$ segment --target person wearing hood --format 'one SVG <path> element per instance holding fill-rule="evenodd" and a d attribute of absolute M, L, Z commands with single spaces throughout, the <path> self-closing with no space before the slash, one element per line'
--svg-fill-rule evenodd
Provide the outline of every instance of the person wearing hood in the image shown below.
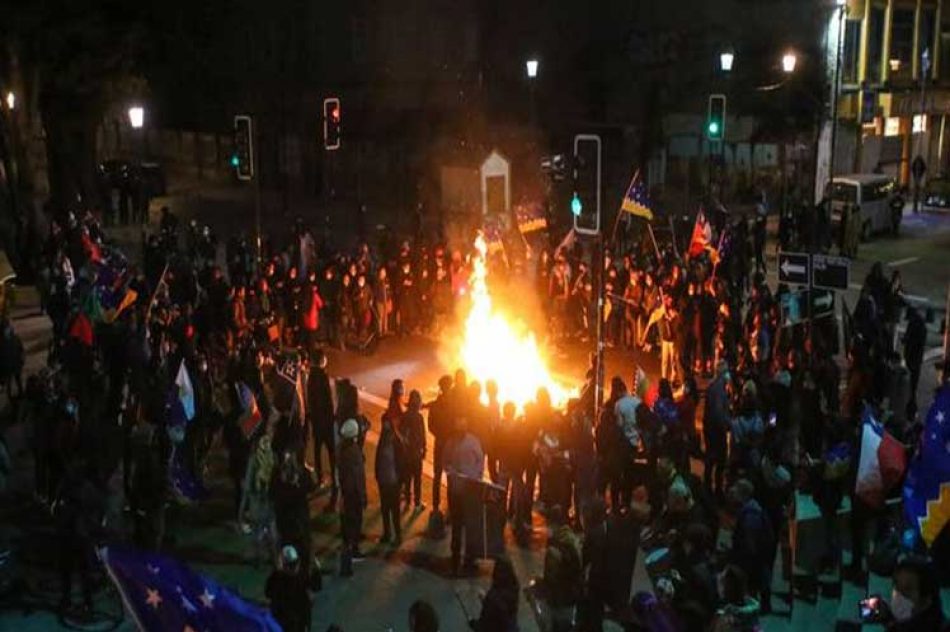
<path fill-rule="evenodd" d="M 768 613 L 770 608 L 772 569 L 776 550 L 776 540 L 774 530 L 768 516 L 754 496 L 754 486 L 746 479 L 739 479 L 730 489 L 728 494 L 730 503 L 736 510 L 736 521 L 732 536 L 732 543 L 730 561 L 742 570 L 747 576 L 751 592 L 756 595 L 761 595 L 762 611 Z"/>
<path fill-rule="evenodd" d="M 367 496 L 365 474 L 365 461 L 360 440 L 360 428 L 357 420 L 351 418 L 342 423 L 340 429 L 339 475 L 342 500 L 341 528 L 343 540 L 343 548 L 341 554 L 341 576 L 352 576 L 352 561 L 364 559 L 358 548 L 362 529 L 363 515 L 367 502 Z"/>

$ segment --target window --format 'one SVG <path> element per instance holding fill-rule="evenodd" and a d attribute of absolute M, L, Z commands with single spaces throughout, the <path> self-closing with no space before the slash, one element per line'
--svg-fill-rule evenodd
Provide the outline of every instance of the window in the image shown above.
<path fill-rule="evenodd" d="M 857 188 L 853 185 L 849 183 L 837 182 L 833 182 L 831 186 L 831 199 L 835 201 L 841 201 L 851 203 L 856 202 Z"/>
<path fill-rule="evenodd" d="M 931 8 L 923 8 L 921 15 L 919 37 L 919 45 L 918 58 L 921 62 L 920 71 L 922 77 L 928 79 L 932 78 L 933 74 L 934 56 L 934 41 L 936 24 L 935 19 L 935 11 Z M 930 59 L 929 66 L 926 73 L 921 59 L 926 52 Z"/>
<path fill-rule="evenodd" d="M 842 71 L 841 80 L 843 84 L 857 84 L 859 63 L 860 47 L 861 21 L 857 19 L 849 19 L 845 21 L 844 30 L 844 36 L 842 60 Z"/>
<path fill-rule="evenodd" d="M 894 8 L 892 17 L 892 21 L 889 63 L 890 69 L 890 79 L 895 80 L 905 80 L 912 78 L 913 48 L 913 41 L 915 21 L 915 13 L 914 9 Z"/>
<path fill-rule="evenodd" d="M 899 136 L 900 120 L 898 117 L 888 117 L 885 121 L 885 125 L 884 136 Z"/>
<path fill-rule="evenodd" d="M 866 77 L 869 84 L 879 84 L 881 81 L 881 71 L 882 63 L 885 17 L 885 7 L 875 6 L 870 9 L 869 26 Z"/>

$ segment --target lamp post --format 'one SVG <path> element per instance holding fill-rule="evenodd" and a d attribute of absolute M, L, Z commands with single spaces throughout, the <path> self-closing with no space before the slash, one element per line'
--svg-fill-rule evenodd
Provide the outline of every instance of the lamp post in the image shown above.
<path fill-rule="evenodd" d="M 795 71 L 797 64 L 797 55 L 793 52 L 788 52 L 783 55 L 782 60 L 782 68 L 784 73 L 789 74 L 793 73 Z"/>
<path fill-rule="evenodd" d="M 720 69 L 725 73 L 731 72 L 734 64 L 735 56 L 731 51 L 725 51 L 720 54 L 719 58 L 720 60 Z"/>
<path fill-rule="evenodd" d="M 529 86 L 530 109 L 529 113 L 530 121 L 532 128 L 535 124 L 536 119 L 535 90 L 535 86 L 539 68 L 539 60 L 535 57 L 529 57 L 525 63 L 525 68 Z"/>

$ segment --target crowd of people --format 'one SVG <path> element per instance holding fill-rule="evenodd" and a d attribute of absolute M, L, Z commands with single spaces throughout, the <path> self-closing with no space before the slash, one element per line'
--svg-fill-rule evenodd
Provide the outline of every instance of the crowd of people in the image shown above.
<path fill-rule="evenodd" d="M 781 305 L 792 289 L 765 283 L 764 220 L 715 221 L 719 247 L 681 257 L 675 242 L 661 249 L 644 237 L 604 258 L 607 344 L 661 357 L 659 377 L 651 380 L 641 369 L 607 379 L 606 399 L 598 401 L 594 363 L 575 397 L 559 408 L 543 388 L 523 409 L 499 399 L 497 384 L 475 382 L 461 369 L 438 380 L 439 396 L 429 402 L 395 375 L 387 408 L 377 422 L 361 410 L 356 386 L 328 366 L 327 347 L 367 350 L 378 337 L 438 332 L 467 293 L 472 257 L 465 252 L 407 242 L 381 252 L 362 244 L 352 252 L 332 251 L 298 221 L 285 248 L 263 240 L 259 266 L 256 243 L 236 235 L 220 248 L 210 230 L 193 223 L 183 230 L 174 214 L 164 208 L 157 231 L 143 239 L 141 266 L 110 245 L 94 214 L 54 222 L 45 248 L 42 301 L 54 327 L 47 367 L 28 378 L 17 401 L 33 429 L 36 499 L 50 508 L 57 528 L 63 613 L 72 612 L 72 582 L 79 575 L 85 610 L 92 608 L 91 550 L 104 537 L 129 536 L 141 549 L 160 551 L 174 540 L 183 506 L 208 497 L 204 479 L 220 441 L 226 449 L 235 522 L 253 544 L 254 561 L 277 564 L 265 587 L 274 615 L 284 630 L 309 630 L 312 592 L 318 589 L 322 572 L 311 551 L 310 498 L 319 487 L 330 488 L 328 509 L 340 512 L 340 575 L 351 576 L 362 552 L 369 471 L 377 486 L 385 545 L 402 545 L 403 508 L 424 512 L 422 472 L 431 445 L 434 476 L 428 534 L 438 538 L 448 522 L 451 574 L 470 575 L 481 558 L 494 558 L 492 585 L 471 625 L 474 630 L 516 630 L 522 590 L 502 537 L 489 541 L 509 524 L 517 541 L 528 546 L 537 510 L 543 514 L 549 531 L 543 575 L 525 591 L 550 630 L 600 630 L 607 615 L 636 630 L 664 621 L 677 630 L 753 631 L 772 606 L 772 572 L 789 523 L 795 489 L 811 494 L 825 521 L 822 568 L 840 567 L 844 557 L 834 521 L 854 481 L 862 417 L 868 409 L 910 450 L 921 425 L 916 398 L 927 333 L 920 312 L 905 300 L 898 272 L 887 280 L 879 264 L 868 275 L 844 338 L 847 366 L 843 375 L 835 359 L 839 339 L 834 318 L 810 323 L 790 320 Z M 536 286 L 553 345 L 593 332 L 591 253 L 576 245 L 540 251 L 536 264 L 508 272 Z M 895 560 L 889 565 L 904 601 L 893 603 L 892 629 L 937 629 L 944 621 L 930 565 L 919 560 Z M 852 498 L 850 572 L 858 577 L 872 567 L 866 541 L 894 521 L 885 509 Z M 648 550 L 656 594 L 629 595 L 638 550 Z M 436 609 L 421 601 L 409 614 L 415 632 L 438 630 Z M 498 255 L 488 268 L 502 274 L 508 262 Z M 367 463 L 367 441 L 375 441 L 374 463 Z"/>

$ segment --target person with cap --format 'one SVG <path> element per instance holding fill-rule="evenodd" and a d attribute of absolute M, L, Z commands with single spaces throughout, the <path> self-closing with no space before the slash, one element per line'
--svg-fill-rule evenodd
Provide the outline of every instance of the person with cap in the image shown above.
<path fill-rule="evenodd" d="M 282 549 L 275 568 L 267 578 L 265 588 L 265 595 L 269 602 L 271 614 L 284 632 L 308 632 L 311 624 L 311 601 L 306 574 L 300 571 L 300 560 L 297 550 L 291 545 L 286 545 Z"/>
<path fill-rule="evenodd" d="M 343 541 L 341 565 L 341 576 L 348 576 L 352 574 L 352 561 L 364 559 L 358 548 L 362 529 L 363 513 L 367 503 L 367 496 L 365 474 L 365 460 L 359 440 L 360 428 L 357 420 L 351 418 L 343 422 L 340 429 L 341 442 L 339 460 L 339 474 L 342 503 L 341 526 Z"/>

